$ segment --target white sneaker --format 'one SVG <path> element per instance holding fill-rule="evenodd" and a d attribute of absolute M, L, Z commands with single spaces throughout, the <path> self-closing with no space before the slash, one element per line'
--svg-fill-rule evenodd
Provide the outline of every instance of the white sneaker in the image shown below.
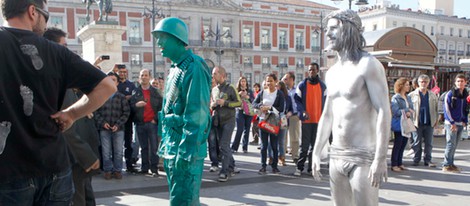
<path fill-rule="evenodd" d="M 217 166 L 211 166 L 209 171 L 211 172 L 215 172 L 219 171 L 219 167 Z"/>
<path fill-rule="evenodd" d="M 301 176 L 301 171 L 298 169 L 297 168 L 293 175 L 296 176 Z"/>
<path fill-rule="evenodd" d="M 233 173 L 237 173 L 236 174 L 240 173 L 241 170 L 237 167 L 234 167 L 233 169 Z"/>
<path fill-rule="evenodd" d="M 415 153 L 413 149 L 410 149 L 409 151 L 405 153 L 405 156 L 414 156 Z"/>
<path fill-rule="evenodd" d="M 220 182 L 226 182 L 228 179 L 228 175 L 224 174 L 220 174 L 218 180 Z"/>

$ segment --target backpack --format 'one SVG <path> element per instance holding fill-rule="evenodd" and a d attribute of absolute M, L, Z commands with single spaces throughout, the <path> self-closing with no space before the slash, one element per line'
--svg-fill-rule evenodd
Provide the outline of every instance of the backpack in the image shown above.
<path fill-rule="evenodd" d="M 450 90 L 444 92 L 439 96 L 438 101 L 438 114 L 444 114 L 444 110 L 445 100 L 446 96 Z"/>

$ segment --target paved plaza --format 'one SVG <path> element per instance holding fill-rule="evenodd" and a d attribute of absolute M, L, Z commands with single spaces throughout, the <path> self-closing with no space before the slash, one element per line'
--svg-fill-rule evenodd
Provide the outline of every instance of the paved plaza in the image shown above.
<path fill-rule="evenodd" d="M 283 205 L 294 205 L 298 206 L 309 205 L 333 205 L 330 194 L 327 168 L 322 169 L 323 181 L 315 182 L 311 176 L 305 173 L 300 177 L 293 176 L 295 168 L 289 155 L 287 159 L 288 165 L 279 167 L 282 173 L 275 175 L 271 174 L 268 166 L 268 175 L 259 175 L 257 172 L 260 167 L 260 155 L 257 147 L 249 145 L 249 153 L 234 153 L 237 166 L 241 169 L 241 173 L 235 175 L 226 182 L 222 183 L 217 181 L 218 174 L 209 172 L 210 162 L 206 159 L 201 190 L 201 205 L 218 206 L 254 205 L 260 206 Z M 434 140 L 433 162 L 438 163 L 438 168 L 430 168 L 422 165 L 415 167 L 411 166 L 412 160 L 408 155 L 403 159 L 408 170 L 401 173 L 396 173 L 389 171 L 389 181 L 381 186 L 379 204 L 384 205 L 455 206 L 470 206 L 470 140 L 461 141 L 457 150 L 455 164 L 464 170 L 459 174 L 445 173 L 441 171 L 440 163 L 443 161 L 445 138 L 439 137 Z M 102 176 L 94 177 L 93 184 L 98 205 L 137 206 L 169 205 L 168 192 L 165 173 L 161 172 L 159 177 L 128 174 L 124 173 L 123 180 L 113 180 L 105 181 Z M 389 144 L 389 156 L 393 144 Z"/>

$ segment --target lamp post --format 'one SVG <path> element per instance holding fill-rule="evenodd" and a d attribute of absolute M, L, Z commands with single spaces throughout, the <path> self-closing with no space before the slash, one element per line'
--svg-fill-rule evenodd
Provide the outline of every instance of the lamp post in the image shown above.
<path fill-rule="evenodd" d="M 319 66 L 322 67 L 323 63 L 323 58 L 322 54 L 323 50 L 323 28 L 324 30 L 323 23 L 323 11 L 320 11 L 320 29 L 315 29 L 314 34 L 316 38 L 319 38 Z"/>
<path fill-rule="evenodd" d="M 155 4 L 156 0 L 152 0 L 152 9 L 149 9 L 149 8 L 145 6 L 143 15 L 142 16 L 146 18 L 151 18 L 152 20 L 152 26 L 151 28 L 152 30 L 155 25 L 155 19 L 158 18 L 165 18 L 165 15 L 161 12 L 161 8 L 159 9 L 158 10 Z M 156 77 L 156 44 L 155 39 L 152 35 L 152 43 L 153 67 L 153 76 Z"/>
<path fill-rule="evenodd" d="M 354 0 L 356 1 L 355 5 L 366 5 L 368 4 L 368 0 Z M 344 0 L 330 0 L 336 3 L 334 4 L 338 4 L 342 1 Z M 351 9 L 352 3 L 353 0 L 348 0 L 349 2 L 349 9 Z"/>
<path fill-rule="evenodd" d="M 206 31 L 207 33 L 206 37 L 215 37 L 215 42 L 217 49 L 218 50 L 214 51 L 217 56 L 218 67 L 219 66 L 221 65 L 221 54 L 222 56 L 224 52 L 221 48 L 220 44 L 220 40 L 222 37 L 230 40 L 230 39 L 234 37 L 231 34 L 231 33 L 230 29 L 229 29 L 222 33 L 221 34 L 218 25 L 215 33 L 210 29 Z"/>

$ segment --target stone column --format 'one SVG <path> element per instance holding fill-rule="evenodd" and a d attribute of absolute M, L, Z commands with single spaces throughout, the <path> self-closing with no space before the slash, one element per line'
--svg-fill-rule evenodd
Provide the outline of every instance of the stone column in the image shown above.
<path fill-rule="evenodd" d="M 110 60 L 103 61 L 100 65 L 102 71 L 106 73 L 112 70 L 115 64 L 123 62 L 122 55 L 122 34 L 126 31 L 126 27 L 118 25 L 118 22 L 93 22 L 80 30 L 76 35 L 82 40 L 83 58 L 93 64 L 98 56 L 105 55 L 110 55 Z"/>

